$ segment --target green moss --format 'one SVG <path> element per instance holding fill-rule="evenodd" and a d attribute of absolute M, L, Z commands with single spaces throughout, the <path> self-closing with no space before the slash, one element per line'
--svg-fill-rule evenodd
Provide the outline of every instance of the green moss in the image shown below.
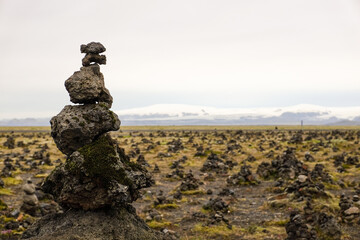
<path fill-rule="evenodd" d="M 198 190 L 193 190 L 181 191 L 182 194 L 187 195 L 197 195 L 206 194 L 206 193 L 205 191 L 201 189 L 196 189 Z"/>
<path fill-rule="evenodd" d="M 283 227 L 288 223 L 288 219 L 282 219 L 280 220 L 274 220 L 268 221 L 263 224 L 266 226 L 276 226 Z"/>
<path fill-rule="evenodd" d="M 98 105 L 103 108 L 105 109 L 109 109 L 108 108 L 106 105 L 106 104 L 103 103 L 99 103 Z"/>
<path fill-rule="evenodd" d="M 127 178 L 125 170 L 123 168 L 117 169 L 116 167 L 119 159 L 116 152 L 116 147 L 113 142 L 110 136 L 104 134 L 92 143 L 84 146 L 78 150 L 84 157 L 84 161 L 83 166 L 91 177 L 103 179 L 105 183 L 109 183 L 110 181 L 115 180 L 121 184 L 130 186 L 133 184 L 129 178 Z M 76 171 L 78 168 L 77 163 L 69 161 L 68 160 L 66 166 L 69 170 Z M 127 165 L 132 165 L 129 161 L 124 164 Z M 135 166 L 129 166 L 132 168 Z"/>
<path fill-rule="evenodd" d="M 5 210 L 8 208 L 7 204 L 0 199 L 0 211 Z"/>
<path fill-rule="evenodd" d="M 82 127 L 86 126 L 85 125 L 85 122 L 83 121 L 78 124 Z"/>
<path fill-rule="evenodd" d="M 4 188 L 0 188 L 0 195 L 13 195 L 13 193 L 10 189 Z"/>
<path fill-rule="evenodd" d="M 178 205 L 174 203 L 169 203 L 165 204 L 161 204 L 156 206 L 156 208 L 161 209 L 174 209 L 179 208 L 179 205 Z"/>
<path fill-rule="evenodd" d="M 112 124 L 114 125 L 116 121 L 116 114 L 110 110 L 109 111 L 110 116 L 112 119 Z"/>
<path fill-rule="evenodd" d="M 22 183 L 22 179 L 10 177 L 5 177 L 7 178 L 3 178 L 3 180 L 6 186 L 17 185 L 21 183 Z"/>
<path fill-rule="evenodd" d="M 170 226 L 171 224 L 171 222 L 165 222 L 167 221 L 162 222 L 158 222 L 158 221 L 153 220 L 147 223 L 150 228 L 157 229 L 161 229 L 167 226 Z"/>
<path fill-rule="evenodd" d="M 208 237 L 210 237 L 221 236 L 223 240 L 226 237 L 232 236 L 234 234 L 239 233 L 244 231 L 246 230 L 233 226 L 230 230 L 225 224 L 210 226 L 204 226 L 200 223 L 199 223 L 194 226 L 193 231 L 198 232 L 199 232 L 206 235 Z M 236 238 L 239 239 L 241 238 Z"/>

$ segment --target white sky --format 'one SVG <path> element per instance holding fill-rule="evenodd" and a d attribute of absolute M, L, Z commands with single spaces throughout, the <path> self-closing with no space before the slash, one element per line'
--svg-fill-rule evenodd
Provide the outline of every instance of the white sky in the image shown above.
<path fill-rule="evenodd" d="M 80 44 L 98 40 L 105 45 L 108 64 L 101 67 L 106 84 L 114 98 L 113 109 L 117 110 L 156 104 L 189 104 L 219 107 L 279 107 L 300 104 L 314 104 L 326 106 L 360 106 L 360 1 L 356 0 L 199 0 L 126 1 L 62 0 L 0 0 L 0 112 L 15 115 L 20 112 L 58 112 L 66 104 L 71 104 L 63 84 L 65 80 L 81 67 Z"/>

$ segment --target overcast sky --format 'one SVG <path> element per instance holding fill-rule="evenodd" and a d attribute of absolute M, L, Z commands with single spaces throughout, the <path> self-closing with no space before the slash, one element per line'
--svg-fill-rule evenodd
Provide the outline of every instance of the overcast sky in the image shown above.
<path fill-rule="evenodd" d="M 327 106 L 360 106 L 360 1 L 354 0 L 186 0 L 177 1 L 165 0 L 160 1 L 146 0 L 111 1 L 37 0 L 0 0 L 0 116 L 17 116 L 21 113 L 41 115 L 41 112 L 59 112 L 65 104 L 70 104 L 69 97 L 64 87 L 64 81 L 81 67 L 80 44 L 97 41 L 105 45 L 108 64 L 101 67 L 106 84 L 114 98 L 114 110 L 166 103 L 203 105 L 217 107 L 279 107 L 300 104 L 313 104 Z"/>

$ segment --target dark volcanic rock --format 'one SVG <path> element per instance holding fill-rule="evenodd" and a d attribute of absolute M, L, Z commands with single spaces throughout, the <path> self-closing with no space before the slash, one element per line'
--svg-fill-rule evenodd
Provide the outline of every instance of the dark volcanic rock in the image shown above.
<path fill-rule="evenodd" d="M 101 240 L 117 239 L 122 240 L 159 240 L 164 239 L 161 234 L 150 229 L 136 214 L 134 208 L 130 206 L 126 206 L 126 208 L 117 208 L 105 209 L 94 211 L 87 211 L 75 209 L 71 209 L 62 214 L 53 214 L 45 216 L 33 225 L 23 234 L 22 239 L 41 240 L 46 240 L 50 239 L 55 240 L 73 240 L 77 239 L 88 240 L 92 240 L 96 239 Z"/>
<path fill-rule="evenodd" d="M 249 165 L 244 164 L 241 168 L 239 172 L 231 176 L 227 179 L 227 183 L 230 185 L 234 185 L 251 184 L 259 184 L 259 182 L 254 175 L 253 176 L 251 169 L 250 171 L 251 166 Z"/>
<path fill-rule="evenodd" d="M 117 131 L 120 127 L 120 121 L 115 113 L 104 107 L 98 104 L 89 104 L 85 105 L 74 106 L 68 105 L 56 116 L 51 119 L 51 134 L 59 150 L 66 154 L 68 156 L 79 148 L 90 143 L 98 136 L 109 131 Z"/>
<path fill-rule="evenodd" d="M 70 208 L 95 209 L 108 206 L 121 205 L 132 202 L 139 197 L 139 189 L 150 186 L 152 183 L 151 175 L 140 165 L 131 162 L 122 149 L 120 149 L 107 133 L 93 143 L 83 146 L 73 153 L 69 157 L 64 164 L 56 168 L 48 177 L 43 185 L 43 191 L 52 194 L 60 205 Z"/>
<path fill-rule="evenodd" d="M 85 66 L 90 66 L 90 63 L 95 62 L 93 63 L 102 64 L 106 64 L 106 57 L 105 55 L 101 55 L 89 53 L 90 54 L 86 54 L 84 58 L 82 60 L 82 65 Z"/>
<path fill-rule="evenodd" d="M 208 157 L 206 161 L 204 163 L 200 171 L 204 172 L 213 171 L 217 173 L 227 173 L 229 169 L 229 165 L 225 164 L 224 160 L 220 158 L 217 154 L 213 153 L 211 153 Z"/>
<path fill-rule="evenodd" d="M 286 225 L 286 231 L 288 235 L 289 236 L 285 239 L 288 240 L 300 240 L 304 239 L 309 240 L 315 240 L 317 239 L 316 235 L 316 231 L 309 226 L 306 222 L 304 216 L 299 213 L 295 212 L 292 212 L 290 216 L 290 220 Z"/>
<path fill-rule="evenodd" d="M 218 197 L 214 199 L 210 199 L 204 206 L 203 204 L 203 209 L 208 210 L 210 210 L 222 212 L 228 212 L 229 208 L 229 205 L 224 202 L 220 197 Z"/>
<path fill-rule="evenodd" d="M 286 149 L 281 155 L 277 156 L 277 158 L 271 161 L 271 164 L 267 162 L 263 162 L 259 165 L 257 170 L 257 174 L 265 179 L 273 178 L 292 179 L 296 177 L 301 174 L 307 175 L 309 171 L 308 172 L 307 166 L 297 159 L 295 155 L 295 149 L 291 148 Z"/>
<path fill-rule="evenodd" d="M 69 93 L 70 99 L 73 103 L 90 103 L 101 102 L 105 103 L 108 108 L 110 108 L 112 104 L 113 100 L 109 92 L 105 87 L 103 74 L 100 71 L 99 65 L 95 64 L 90 66 L 81 68 L 80 71 L 75 72 L 70 78 L 65 81 L 65 85 L 66 89 Z"/>
<path fill-rule="evenodd" d="M 193 172 L 189 172 L 184 178 L 180 186 L 180 191 L 185 191 L 194 190 L 198 189 L 200 184 L 202 184 L 197 178 L 196 179 L 192 173 Z"/>
<path fill-rule="evenodd" d="M 86 44 L 82 44 L 80 47 L 81 53 L 87 53 L 98 54 L 106 51 L 106 49 L 101 43 L 97 42 L 93 42 Z"/>
<path fill-rule="evenodd" d="M 15 147 L 15 140 L 12 136 L 8 136 L 6 142 L 4 144 L 5 147 L 8 147 L 8 149 L 14 149 Z"/>

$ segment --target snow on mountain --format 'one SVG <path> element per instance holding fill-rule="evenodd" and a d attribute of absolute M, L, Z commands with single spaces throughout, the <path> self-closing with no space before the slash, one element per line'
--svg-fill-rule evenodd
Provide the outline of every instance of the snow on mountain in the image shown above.
<path fill-rule="evenodd" d="M 219 108 L 193 105 L 173 104 L 158 104 L 145 107 L 128 109 L 115 111 L 119 116 L 123 125 L 293 125 L 298 124 L 302 121 L 307 125 L 360 125 L 360 107 L 326 107 L 314 105 L 302 104 L 293 106 L 277 108 Z M 0 122 L 0 126 L 48 126 L 50 118 L 53 114 L 47 113 L 46 115 L 37 113 L 37 115 L 21 113 L 22 118 L 14 119 L 16 118 L 1 119 L 1 117 L 8 114 L 0 114 Z"/>
<path fill-rule="evenodd" d="M 288 107 L 276 108 L 218 108 L 203 106 L 176 104 L 158 104 L 145 107 L 121 110 L 116 112 L 120 117 L 125 116 L 130 119 L 136 119 L 140 117 L 156 120 L 175 119 L 191 119 L 195 118 L 200 119 L 229 119 L 250 118 L 255 119 L 277 117 L 288 114 L 310 114 L 320 120 L 335 118 L 345 120 L 352 120 L 360 115 L 360 107 L 324 107 L 315 105 L 303 104 Z"/>

